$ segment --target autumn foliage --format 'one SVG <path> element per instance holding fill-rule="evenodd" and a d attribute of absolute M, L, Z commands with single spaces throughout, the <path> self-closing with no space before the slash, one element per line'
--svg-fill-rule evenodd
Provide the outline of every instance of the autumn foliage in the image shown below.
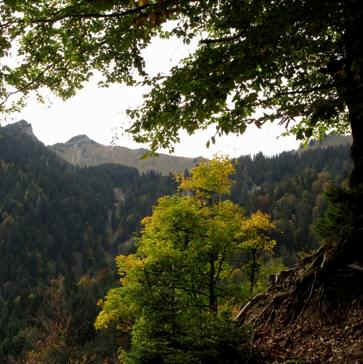
<path fill-rule="evenodd" d="M 127 256 L 119 256 L 116 260 L 120 277 L 121 287 L 110 290 L 105 299 L 100 303 L 102 310 L 95 322 L 98 329 L 112 327 L 131 334 L 131 351 L 121 354 L 126 363 L 150 362 L 157 359 L 165 363 L 223 363 L 229 355 L 232 363 L 247 355 L 243 346 L 245 342 L 245 331 L 235 325 L 232 319 L 233 308 L 245 301 L 249 293 L 242 288 L 240 279 L 236 279 L 236 270 L 240 270 L 246 258 L 237 262 L 236 258 L 251 250 L 255 252 L 255 258 L 263 252 L 270 252 L 275 244 L 266 233 L 273 228 L 268 216 L 259 212 L 247 218 L 240 207 L 224 197 L 229 194 L 231 185 L 230 175 L 235 171 L 232 162 L 225 158 L 217 158 L 193 168 L 191 177 L 180 177 L 180 193 L 160 198 L 151 215 L 143 220 L 143 229 L 138 241 L 137 253 Z M 230 348 L 230 355 L 224 352 L 225 345 Z"/>

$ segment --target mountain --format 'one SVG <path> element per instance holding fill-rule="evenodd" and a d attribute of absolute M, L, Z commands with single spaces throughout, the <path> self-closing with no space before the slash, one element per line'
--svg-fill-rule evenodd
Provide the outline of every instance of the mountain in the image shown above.
<path fill-rule="evenodd" d="M 7 131 L 13 135 L 13 136 L 18 135 L 26 135 L 30 137 L 33 141 L 39 141 L 34 134 L 33 131 L 31 124 L 24 120 L 23 120 L 18 121 L 18 122 L 11 124 L 6 127 Z"/>
<path fill-rule="evenodd" d="M 147 150 L 143 149 L 139 149 L 133 150 L 125 147 L 117 146 L 106 146 L 98 143 L 92 140 L 85 135 L 79 135 L 72 138 L 67 143 L 58 143 L 48 147 L 52 150 L 60 157 L 72 164 L 80 166 L 94 166 L 109 163 L 114 163 L 137 168 L 140 172 L 144 172 L 152 170 L 157 171 L 167 176 L 170 172 L 182 172 L 193 167 L 202 158 L 191 158 L 172 156 L 165 154 L 160 154 L 155 157 L 150 157 L 146 159 L 142 159 Z"/>
<path fill-rule="evenodd" d="M 175 185 L 172 179 L 154 172 L 148 172 L 142 175 L 134 168 L 109 164 L 86 168 L 76 167 L 60 158 L 35 138 L 28 123 L 22 122 L 0 128 L 0 362 L 54 363 L 52 359 L 42 357 L 19 359 L 38 346 L 37 342 L 43 342 L 39 350 L 50 340 L 48 350 L 62 348 L 62 355 L 67 355 L 67 347 L 71 347 L 80 362 L 84 353 L 82 347 L 102 340 L 94 330 L 93 323 L 98 311 L 96 303 L 115 280 L 113 258 L 117 254 L 126 253 L 133 248 L 132 239 L 143 217 L 150 214 L 152 206 L 159 196 L 175 192 Z M 104 345 L 106 351 L 112 353 L 112 340 L 107 339 Z M 57 353 L 48 353 L 51 357 Z"/>

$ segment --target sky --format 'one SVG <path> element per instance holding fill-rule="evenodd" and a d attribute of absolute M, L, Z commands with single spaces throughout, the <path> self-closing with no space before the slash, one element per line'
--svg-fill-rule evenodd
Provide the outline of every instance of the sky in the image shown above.
<path fill-rule="evenodd" d="M 140 87 L 129 87 L 122 85 L 112 85 L 107 88 L 97 88 L 97 79 L 93 79 L 75 96 L 67 101 L 63 101 L 51 95 L 47 95 L 47 103 L 39 104 L 35 99 L 31 99 L 26 107 L 19 113 L 13 116 L 8 122 L 13 122 L 23 119 L 32 124 L 34 134 L 46 145 L 65 142 L 76 135 L 85 134 L 96 142 L 106 145 L 114 144 L 134 149 L 146 147 L 133 141 L 130 135 L 125 134 L 122 130 L 126 128 L 129 124 L 125 111 L 129 108 L 136 107 L 142 104 L 142 96 L 146 90 Z M 208 158 L 216 154 L 228 155 L 234 157 L 261 152 L 268 156 L 276 155 L 286 150 L 297 149 L 298 143 L 294 137 L 278 137 L 285 130 L 276 124 L 266 125 L 260 129 L 250 126 L 242 136 L 232 135 L 216 138 L 216 144 L 207 148 L 206 144 L 209 138 L 215 134 L 214 127 L 198 132 L 191 136 L 181 132 L 181 143 L 175 145 L 175 155 L 190 157 L 202 156 Z M 194 49 L 196 44 L 187 47 L 178 40 L 163 40 L 157 39 L 144 51 L 148 73 L 166 72 Z"/>

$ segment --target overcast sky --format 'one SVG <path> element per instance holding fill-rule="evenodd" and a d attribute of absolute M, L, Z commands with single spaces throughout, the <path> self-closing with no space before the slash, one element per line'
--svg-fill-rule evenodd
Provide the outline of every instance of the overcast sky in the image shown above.
<path fill-rule="evenodd" d="M 12 121 L 23 119 L 32 124 L 34 133 L 41 141 L 47 145 L 59 142 L 65 142 L 76 135 L 85 134 L 97 142 L 108 145 L 114 141 L 116 145 L 120 145 L 132 148 L 139 148 L 143 146 L 132 141 L 131 137 L 122 133 L 121 127 L 127 127 L 127 118 L 124 111 L 128 108 L 137 106 L 142 103 L 142 95 L 146 89 L 128 87 L 121 85 L 113 85 L 106 89 L 97 88 L 97 83 L 94 79 L 86 85 L 76 96 L 65 102 L 49 95 L 48 105 L 39 104 L 34 100 L 29 102 L 28 106 L 20 113 L 12 117 Z M 181 143 L 175 147 L 175 154 L 184 156 L 193 157 L 199 156 L 210 157 L 217 153 L 227 154 L 233 157 L 249 154 L 255 154 L 261 151 L 266 155 L 275 155 L 285 150 L 293 150 L 299 145 L 293 137 L 278 137 L 283 130 L 275 123 L 274 125 L 265 125 L 261 130 L 251 126 L 242 136 L 231 135 L 217 139 L 216 144 L 206 149 L 206 142 L 214 133 L 213 128 L 199 132 L 192 136 L 181 134 Z M 178 62 L 190 52 L 180 41 L 157 40 L 144 52 L 149 71 L 152 75 L 157 72 L 165 72 Z"/>

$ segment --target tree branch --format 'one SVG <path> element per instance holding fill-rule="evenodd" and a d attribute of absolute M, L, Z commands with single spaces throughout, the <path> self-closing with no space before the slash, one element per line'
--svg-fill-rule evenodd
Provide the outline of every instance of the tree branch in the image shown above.
<path fill-rule="evenodd" d="M 348 267 L 354 270 L 355 270 L 359 271 L 363 273 L 363 267 L 357 264 L 349 264 Z"/>
<path fill-rule="evenodd" d="M 234 41 L 234 40 L 238 40 L 243 34 L 243 32 L 241 32 L 233 36 L 219 38 L 213 39 L 209 39 L 201 40 L 201 43 L 204 44 L 220 43 Z"/>
<path fill-rule="evenodd" d="M 154 7 L 156 6 L 153 4 L 145 4 L 145 5 L 130 9 L 122 12 L 104 13 L 72 13 L 64 14 L 59 16 L 55 15 L 55 17 L 46 19 L 42 19 L 32 20 L 31 23 L 54 23 L 61 20 L 69 18 L 78 18 L 82 19 L 97 18 L 118 18 L 138 13 L 147 8 Z"/>

